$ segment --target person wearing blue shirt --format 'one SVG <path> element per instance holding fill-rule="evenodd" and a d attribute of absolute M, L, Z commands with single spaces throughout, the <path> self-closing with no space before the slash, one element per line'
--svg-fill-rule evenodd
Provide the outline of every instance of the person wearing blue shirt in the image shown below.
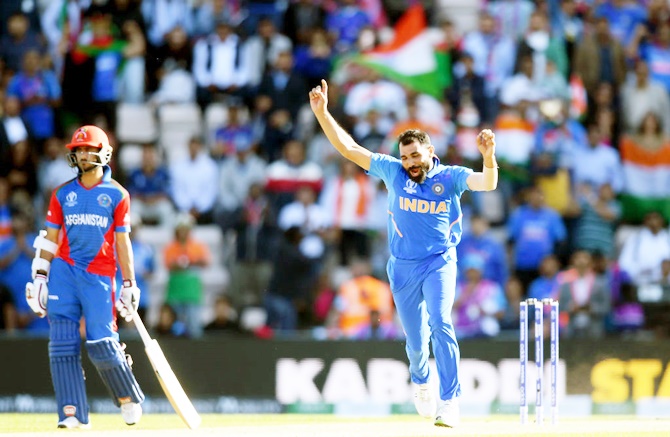
<path fill-rule="evenodd" d="M 324 80 L 309 92 L 310 106 L 326 136 L 340 154 L 361 167 L 370 174 L 383 180 L 388 190 L 388 238 L 391 256 L 386 267 L 395 305 L 406 335 L 406 349 L 411 379 L 414 384 L 414 401 L 418 414 L 427 418 L 434 417 L 436 426 L 456 427 L 460 419 L 458 398 L 461 393 L 458 370 L 460 354 L 451 316 L 456 284 L 456 246 L 460 240 L 462 229 L 462 214 L 459 197 L 465 190 L 488 191 L 496 188 L 498 177 L 494 133 L 485 129 L 477 136 L 477 146 L 484 159 L 483 172 L 474 172 L 468 168 L 441 164 L 427 134 L 422 131 L 411 129 L 401 133 L 398 139 L 400 159 L 388 155 L 375 153 L 359 145 L 337 122 L 328 110 L 328 85 Z M 431 339 L 436 362 L 440 390 L 438 403 L 429 380 L 429 343 Z"/>
<path fill-rule="evenodd" d="M 484 259 L 483 274 L 483 279 L 491 280 L 504 288 L 507 282 L 508 276 L 508 271 L 505 247 L 497 240 L 493 237 L 489 231 L 489 223 L 485 218 L 479 215 L 475 215 L 471 217 L 470 226 L 470 232 L 464 232 L 461 240 L 457 248 L 458 259 L 462 259 L 468 255 L 477 255 Z M 463 274 L 465 269 L 459 268 L 459 274 Z"/>
<path fill-rule="evenodd" d="M 510 241 L 514 244 L 514 273 L 524 286 L 524 293 L 527 293 L 531 282 L 539 276 L 539 269 L 542 259 L 549 254 L 556 252 L 558 244 L 565 241 L 567 232 L 561 217 L 557 212 L 545 205 L 543 192 L 538 186 L 532 186 L 527 193 L 527 204 L 519 207 L 512 213 L 508 223 L 508 233 Z"/>

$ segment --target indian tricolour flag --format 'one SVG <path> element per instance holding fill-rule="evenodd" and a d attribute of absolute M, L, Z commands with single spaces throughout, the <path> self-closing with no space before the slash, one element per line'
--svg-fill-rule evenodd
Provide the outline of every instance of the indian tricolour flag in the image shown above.
<path fill-rule="evenodd" d="M 385 77 L 408 87 L 418 92 L 428 94 L 440 99 L 444 97 L 444 88 L 449 85 L 450 78 L 448 54 L 436 47 L 433 39 L 428 29 L 426 18 L 423 8 L 420 4 L 415 4 L 409 8 L 396 24 L 394 30 L 394 36 L 391 41 L 363 54 L 356 55 L 346 61 L 366 66 L 379 72 Z"/>
<path fill-rule="evenodd" d="M 640 147 L 630 138 L 625 136 L 621 139 L 620 150 L 624 175 L 624 189 L 621 196 L 623 219 L 634 222 L 640 222 L 648 211 L 657 211 L 664 215 L 666 219 L 670 219 L 670 144 L 666 144 L 660 149 L 653 151 Z"/>

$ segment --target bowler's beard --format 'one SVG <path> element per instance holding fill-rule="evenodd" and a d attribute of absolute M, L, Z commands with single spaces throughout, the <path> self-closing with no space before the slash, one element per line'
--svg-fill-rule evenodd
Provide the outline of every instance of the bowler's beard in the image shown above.
<path fill-rule="evenodd" d="M 418 184 L 424 183 L 427 177 L 427 174 L 430 169 L 430 164 L 426 163 L 422 163 L 421 165 L 411 167 L 406 170 L 410 179 L 414 182 Z M 412 176 L 412 170 L 418 169 L 420 170 L 418 174 Z"/>

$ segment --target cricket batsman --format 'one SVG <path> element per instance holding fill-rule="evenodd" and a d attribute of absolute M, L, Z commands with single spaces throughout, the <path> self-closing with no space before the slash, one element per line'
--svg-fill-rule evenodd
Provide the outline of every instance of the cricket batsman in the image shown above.
<path fill-rule="evenodd" d="M 84 316 L 87 352 L 127 424 L 134 425 L 141 419 L 144 395 L 133 374 L 127 357 L 118 339 L 115 307 L 126 320 L 130 320 L 139 303 L 140 291 L 135 281 L 130 232 L 129 196 L 127 191 L 111 177 L 110 161 L 113 150 L 104 131 L 97 126 L 84 126 L 76 130 L 67 146 L 69 165 L 78 170 L 78 176 L 55 189 L 51 197 L 46 219 L 46 230 L 40 231 L 33 244 L 36 252 L 32 265 L 33 282 L 26 285 L 26 299 L 33 311 L 41 317 L 48 315 L 50 326 L 49 354 L 51 374 L 58 407 L 58 428 L 89 428 L 89 413 L 81 357 L 80 320 Z M 124 278 L 119 299 L 115 304 L 115 277 L 117 258 Z"/>
<path fill-rule="evenodd" d="M 329 141 L 346 158 L 354 162 L 372 175 L 383 179 L 388 191 L 388 236 L 391 256 L 386 267 L 395 304 L 406 335 L 406 351 L 409 361 L 410 378 L 414 385 L 414 400 L 417 411 L 422 417 L 433 418 L 435 426 L 456 427 L 460 421 L 459 397 L 461 393 L 458 370 L 460 355 L 451 316 L 456 284 L 456 246 L 460 240 L 462 231 L 462 215 L 459 196 L 466 190 L 487 191 L 496 189 L 498 177 L 494 134 L 489 130 L 484 130 L 477 136 L 477 146 L 483 158 L 483 172 L 475 172 L 468 168 L 441 164 L 427 134 L 419 130 L 407 130 L 399 135 L 399 149 L 400 159 L 384 154 L 373 153 L 359 145 L 336 121 L 327 109 L 328 89 L 326 81 L 322 79 L 321 84 L 309 92 L 310 106 Z M 428 344 L 431 340 L 436 363 L 439 383 L 439 402 L 428 381 L 431 377 L 428 362 L 430 353 Z"/>

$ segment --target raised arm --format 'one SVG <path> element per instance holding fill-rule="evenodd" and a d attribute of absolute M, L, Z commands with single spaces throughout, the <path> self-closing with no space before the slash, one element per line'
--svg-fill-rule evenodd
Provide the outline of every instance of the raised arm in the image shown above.
<path fill-rule="evenodd" d="M 483 158 L 483 168 L 482 172 L 475 172 L 468 176 L 466 181 L 469 188 L 474 191 L 490 191 L 496 189 L 498 180 L 498 168 L 495 156 L 495 135 L 490 129 L 483 129 L 477 137 L 477 146 Z"/>
<path fill-rule="evenodd" d="M 328 99 L 328 85 L 322 78 L 321 85 L 312 89 L 309 94 L 311 108 L 315 115 L 324 133 L 330 142 L 342 156 L 360 166 L 365 170 L 369 170 L 371 161 L 372 152 L 357 144 L 354 140 L 337 122 L 332 116 L 327 109 Z"/>

